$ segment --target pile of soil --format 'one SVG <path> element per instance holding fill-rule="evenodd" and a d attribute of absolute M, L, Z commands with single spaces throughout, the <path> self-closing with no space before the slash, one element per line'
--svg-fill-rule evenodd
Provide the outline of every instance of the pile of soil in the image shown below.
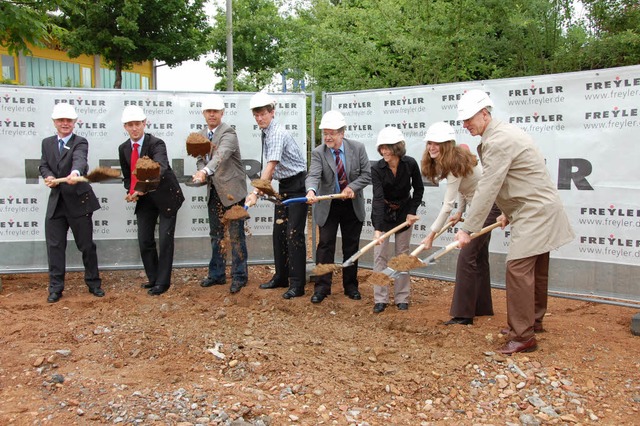
<path fill-rule="evenodd" d="M 272 186 L 271 182 L 269 180 L 259 179 L 255 179 L 251 181 L 251 185 L 263 193 L 269 196 L 274 196 L 278 198 L 279 198 L 279 194 L 276 192 Z"/>
<path fill-rule="evenodd" d="M 238 205 L 234 205 L 226 211 L 223 216 L 223 220 L 227 222 L 229 221 L 246 219 L 250 217 L 250 215 L 247 210 L 242 207 Z"/>
<path fill-rule="evenodd" d="M 142 181 L 155 180 L 159 179 L 160 173 L 160 164 L 147 156 L 143 156 L 143 157 L 137 160 L 134 172 L 138 180 Z"/>
<path fill-rule="evenodd" d="M 412 256 L 408 254 L 401 254 L 401 255 L 391 258 L 388 263 L 387 266 L 395 270 L 395 271 L 406 272 L 417 268 L 421 268 L 425 266 L 416 256 Z"/>
<path fill-rule="evenodd" d="M 204 156 L 210 152 L 211 148 L 211 142 L 205 137 L 199 133 L 195 132 L 191 132 L 188 136 L 186 140 L 186 150 L 188 155 L 195 157 Z"/>
<path fill-rule="evenodd" d="M 0 423 L 4 425 L 126 424 L 209 425 L 637 425 L 640 417 L 640 338 L 630 334 L 630 320 L 637 310 L 588 302 L 551 298 L 543 332 L 538 335 L 538 351 L 503 357 L 494 350 L 505 342 L 498 330 L 506 325 L 505 292 L 493 290 L 495 316 L 476 318 L 472 326 L 445 326 L 454 284 L 413 277 L 409 311 L 398 311 L 393 304 L 380 314 L 374 314 L 372 288 L 365 282 L 369 271 L 359 269 L 361 301 L 353 301 L 342 294 L 341 273 L 334 275 L 333 292 L 320 304 L 309 303 L 314 285 L 308 284 L 305 296 L 285 301 L 281 296 L 285 289 L 261 290 L 258 285 L 271 279 L 274 270 L 266 266 L 250 266 L 248 285 L 232 296 L 228 284 L 203 288 L 199 284 L 207 268 L 174 269 L 171 289 L 161 296 L 150 296 L 140 285 L 146 281 L 141 271 L 102 271 L 104 298 L 89 295 L 81 273 L 68 273 L 63 297 L 58 303 L 46 304 L 48 277 L 44 274 L 4 275 L 0 301 Z"/>

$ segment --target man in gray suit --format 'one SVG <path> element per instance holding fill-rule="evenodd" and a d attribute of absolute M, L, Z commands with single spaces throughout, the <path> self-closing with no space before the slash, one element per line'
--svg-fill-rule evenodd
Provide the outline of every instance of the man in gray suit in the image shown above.
<path fill-rule="evenodd" d="M 313 150 L 310 167 L 306 180 L 308 204 L 318 203 L 313 209 L 313 217 L 319 228 L 319 241 L 316 253 L 316 264 L 334 264 L 335 249 L 338 226 L 341 230 L 343 255 L 345 260 L 352 256 L 358 249 L 361 232 L 365 215 L 363 188 L 371 183 L 371 169 L 365 147 L 362 143 L 344 138 L 346 123 L 341 113 L 337 111 L 328 111 L 323 116 L 319 127 L 323 132 L 324 143 Z M 351 266 L 343 269 L 343 286 L 345 295 L 354 300 L 360 300 L 361 296 L 358 289 L 357 270 L 357 261 Z M 331 293 L 332 274 L 328 273 L 316 278 L 314 294 L 311 299 L 311 303 L 319 303 Z M 347 198 L 318 202 L 316 196 L 324 195 L 342 192 Z"/>
<path fill-rule="evenodd" d="M 234 205 L 243 206 L 247 191 L 245 170 L 242 163 L 237 134 L 231 126 L 222 122 L 225 106 L 223 98 L 213 93 L 203 102 L 202 109 L 207 126 L 199 132 L 211 141 L 211 151 L 206 156 L 197 158 L 197 171 L 193 176 L 194 182 L 208 182 L 208 210 L 212 251 L 207 277 L 202 280 L 201 287 L 226 284 L 225 268 L 226 264 L 224 252 L 221 248 L 225 230 L 223 220 L 224 213 Z M 232 283 L 229 292 L 237 293 L 246 285 L 248 278 L 246 240 L 244 230 L 244 220 L 239 219 L 228 222 L 232 256 Z"/>

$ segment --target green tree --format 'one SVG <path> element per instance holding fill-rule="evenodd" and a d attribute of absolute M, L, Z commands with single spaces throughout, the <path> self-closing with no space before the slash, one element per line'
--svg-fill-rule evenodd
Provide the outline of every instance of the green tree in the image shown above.
<path fill-rule="evenodd" d="M 128 69 L 135 63 L 153 59 L 165 62 L 169 66 L 175 66 L 187 60 L 196 59 L 208 50 L 207 38 L 210 30 L 203 8 L 204 0 L 185 1 L 181 0 L 77 0 L 62 7 L 61 25 L 69 30 L 60 39 L 71 58 L 82 54 L 99 55 L 117 72 L 114 88 L 121 88 L 122 71 Z"/>
<path fill-rule="evenodd" d="M 57 10 L 58 6 L 62 1 L 52 1 L 43 0 L 39 1 L 31 0 L 3 0 L 0 4 L 0 46 L 7 48 L 11 54 L 24 53 L 30 53 L 28 44 L 40 46 L 45 42 L 50 41 L 53 35 L 60 34 L 60 28 L 55 25 L 51 20 L 48 12 Z"/>
<path fill-rule="evenodd" d="M 272 81 L 273 75 L 281 71 L 281 51 L 286 30 L 286 20 L 279 14 L 277 5 L 271 0 L 234 0 L 232 14 L 233 18 L 234 84 L 237 90 L 256 91 L 260 90 Z M 217 75 L 223 80 L 216 85 L 216 89 L 224 89 L 226 85 L 226 10 L 219 6 L 216 13 L 214 26 L 209 39 L 212 51 L 217 53 L 217 59 L 209 62 Z"/>

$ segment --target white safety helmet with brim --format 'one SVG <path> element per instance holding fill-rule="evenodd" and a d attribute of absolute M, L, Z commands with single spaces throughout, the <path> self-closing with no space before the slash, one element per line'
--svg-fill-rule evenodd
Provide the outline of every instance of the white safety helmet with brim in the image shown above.
<path fill-rule="evenodd" d="M 123 111 L 121 119 L 122 123 L 125 123 L 137 121 L 142 121 L 146 120 L 146 116 L 142 108 L 136 105 L 127 105 Z"/>
<path fill-rule="evenodd" d="M 264 92 L 258 92 L 251 97 L 250 102 L 250 109 L 260 108 L 269 105 L 275 105 L 275 99 L 270 95 Z"/>
<path fill-rule="evenodd" d="M 425 142 L 444 143 L 453 140 L 455 143 L 455 131 L 453 127 L 449 124 L 445 122 L 436 122 L 429 127 L 425 136 L 424 141 Z"/>
<path fill-rule="evenodd" d="M 379 147 L 383 145 L 393 145 L 397 143 L 402 142 L 405 140 L 402 132 L 398 128 L 391 126 L 386 127 L 379 132 L 377 138 L 376 147 Z"/>
<path fill-rule="evenodd" d="M 494 105 L 492 101 L 484 90 L 474 89 L 468 91 L 462 95 L 461 99 L 459 100 L 457 109 L 458 113 L 457 120 L 466 120 L 472 117 L 484 108 L 487 108 L 490 112 Z"/>
<path fill-rule="evenodd" d="M 208 95 L 206 99 L 202 103 L 202 111 L 213 110 L 225 110 L 225 105 L 224 100 L 221 96 L 216 94 L 211 94 L 213 95 Z"/>
<path fill-rule="evenodd" d="M 347 125 L 343 115 L 338 111 L 331 110 L 325 113 L 322 118 L 318 129 L 324 129 L 337 130 L 343 128 Z"/>
<path fill-rule="evenodd" d="M 51 116 L 52 119 L 65 119 L 77 120 L 78 116 L 73 106 L 67 103 L 59 103 L 54 106 Z"/>

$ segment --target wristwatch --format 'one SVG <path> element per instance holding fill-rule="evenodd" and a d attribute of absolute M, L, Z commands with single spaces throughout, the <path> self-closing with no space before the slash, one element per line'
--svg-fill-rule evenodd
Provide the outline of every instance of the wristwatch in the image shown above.
<path fill-rule="evenodd" d="M 257 196 L 259 195 L 259 191 L 256 189 L 255 188 L 252 192 L 253 194 Z"/>

